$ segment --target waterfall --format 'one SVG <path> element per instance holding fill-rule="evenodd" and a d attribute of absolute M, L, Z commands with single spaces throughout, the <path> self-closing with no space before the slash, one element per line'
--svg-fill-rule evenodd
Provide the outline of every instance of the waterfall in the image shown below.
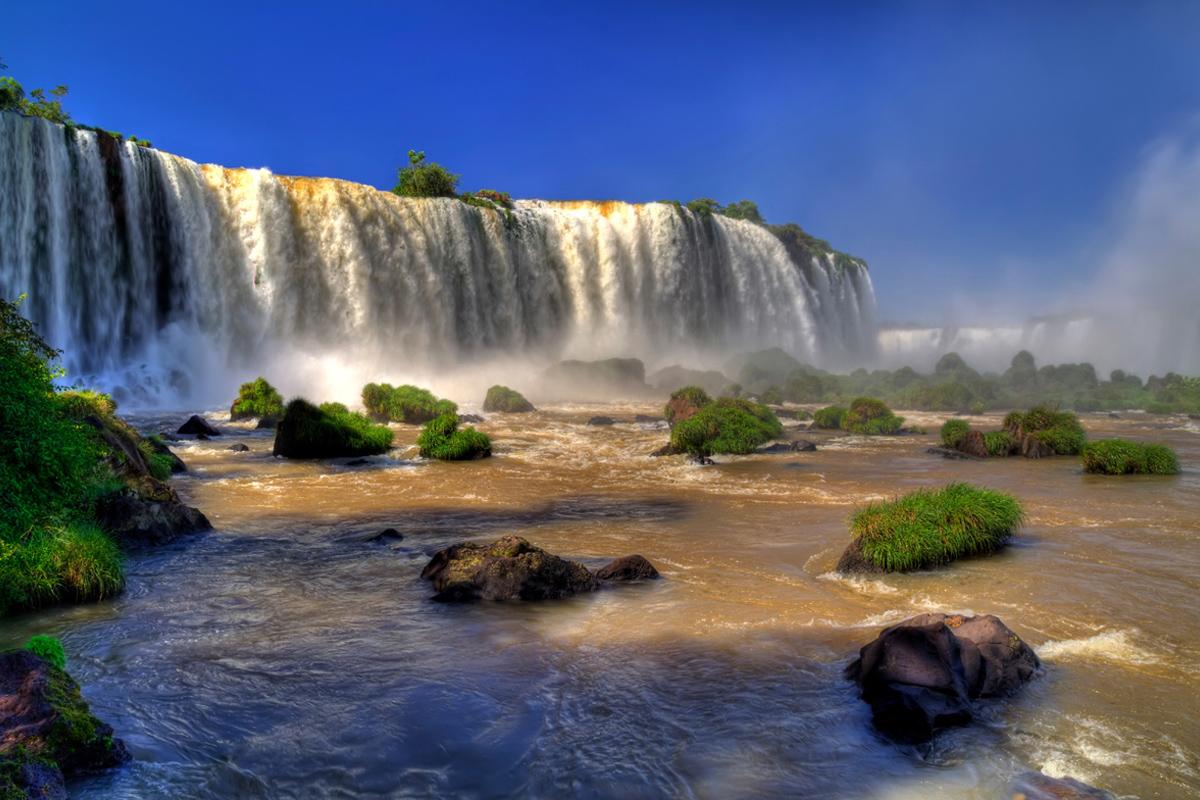
<path fill-rule="evenodd" d="M 271 371 L 284 356 L 324 359 L 326 363 L 370 362 L 380 378 L 445 365 L 478 365 L 516 357 L 549 361 L 563 357 L 639 356 L 652 367 L 673 360 L 713 363 L 731 352 L 779 345 L 803 360 L 828 366 L 871 353 L 875 341 L 873 293 L 865 264 L 829 252 L 798 265 L 775 236 L 761 226 L 720 216 L 703 217 L 668 203 L 518 201 L 509 215 L 449 199 L 409 199 L 346 181 L 277 176 L 264 169 L 226 169 L 41 120 L 0 112 L 0 295 L 29 294 L 24 308 L 50 343 L 62 349 L 69 377 L 108 386 L 136 384 L 143 391 L 225 396 L 238 378 Z"/>

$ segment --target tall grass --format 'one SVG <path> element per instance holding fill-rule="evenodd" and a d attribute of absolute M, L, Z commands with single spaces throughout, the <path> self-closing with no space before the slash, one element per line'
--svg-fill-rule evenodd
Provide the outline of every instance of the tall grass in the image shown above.
<path fill-rule="evenodd" d="M 40 607 L 66 601 L 92 601 L 114 596 L 123 588 L 122 558 L 116 543 L 95 525 L 84 522 L 73 522 L 62 527 L 37 531 L 19 543 L 0 541 L 0 614 L 13 610 Z"/>
<path fill-rule="evenodd" d="M 1024 519 L 1020 503 L 1010 495 L 961 483 L 953 483 L 940 490 L 926 489 L 915 491 L 893 501 L 872 504 L 854 514 L 851 524 L 851 532 L 866 559 L 885 571 L 904 571 L 939 566 L 964 556 L 990 552 L 1003 545 Z"/>
<path fill-rule="evenodd" d="M 470 427 L 459 429 L 456 413 L 446 413 L 435 418 L 426 424 L 418 437 L 417 443 L 422 457 L 443 460 L 469 460 L 491 455 L 491 442 L 489 437 L 482 432 Z"/>
<path fill-rule="evenodd" d="M 1089 442 L 1082 450 L 1082 461 L 1084 470 L 1089 473 L 1114 475 L 1141 474 L 1171 475 L 1179 472 L 1178 460 L 1174 451 L 1163 445 L 1137 442 L 1116 438 Z"/>

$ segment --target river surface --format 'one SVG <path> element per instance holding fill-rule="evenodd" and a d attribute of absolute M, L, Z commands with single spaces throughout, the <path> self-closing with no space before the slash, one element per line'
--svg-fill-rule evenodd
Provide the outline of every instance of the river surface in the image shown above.
<path fill-rule="evenodd" d="M 1088 433 L 1164 441 L 1177 449 L 1185 471 L 1181 476 L 1108 478 L 1083 475 L 1077 459 L 948 461 L 926 453 L 942 416 L 910 414 L 930 435 L 880 438 L 801 434 L 820 442 L 818 452 L 724 458 L 713 468 L 646 456 L 667 434 L 631 421 L 605 428 L 584 425 L 594 413 L 630 420 L 651 405 L 552 406 L 531 415 L 492 415 L 481 425 L 495 440 L 496 457 L 473 463 L 429 463 L 415 457 L 415 428 L 395 425 L 399 449 L 360 466 L 276 460 L 270 436 L 212 415 L 228 435 L 177 448 L 192 470 L 174 481 L 183 498 L 207 514 L 217 529 L 128 559 L 128 590 L 114 601 L 20 616 L 0 624 L 0 647 L 17 645 L 34 632 L 59 635 L 92 708 L 131 746 L 132 765 L 71 787 L 80 798 L 542 797 L 547 798 L 1000 798 L 1013 777 L 1029 768 L 1076 777 L 1127 797 L 1182 798 L 1200 795 L 1200 425 L 1183 417 L 1086 415 Z M 1046 671 L 1012 700 L 986 708 L 979 724 L 941 736 L 925 751 L 895 747 L 872 733 L 868 710 L 840 674 L 849 659 L 886 624 L 928 610 L 995 613 L 1038 650 Z M 868 501 L 961 479 L 1015 493 L 1029 518 L 1010 548 L 937 571 L 854 580 L 833 573 L 853 508 Z M 435 604 L 419 573 L 432 551 L 457 541 L 508 533 L 595 567 L 623 554 L 643 553 L 665 578 L 553 604 Z M 147 432 L 175 428 L 186 415 L 133 418 Z M 366 541 L 385 526 L 404 533 L 398 544 Z"/>

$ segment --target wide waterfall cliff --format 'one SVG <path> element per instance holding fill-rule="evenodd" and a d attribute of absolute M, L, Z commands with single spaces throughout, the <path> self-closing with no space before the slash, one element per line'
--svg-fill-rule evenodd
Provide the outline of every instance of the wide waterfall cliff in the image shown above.
<path fill-rule="evenodd" d="M 545 363 L 561 357 L 639 356 L 651 367 L 676 359 L 698 364 L 738 350 L 777 345 L 814 364 L 838 365 L 870 354 L 875 346 L 874 299 L 865 264 L 828 252 L 795 259 L 770 230 L 721 216 L 700 217 L 670 204 L 519 201 L 509 214 L 448 199 L 409 199 L 345 181 L 277 176 L 264 169 L 225 169 L 40 120 L 0 112 L 0 295 L 28 294 L 24 309 L 64 356 L 70 378 L 215 399 L 227 397 L 235 381 L 262 372 L 290 390 L 354 397 L 360 377 L 384 380 L 444 373 L 445 365 L 466 365 L 475 376 L 518 358 Z"/>

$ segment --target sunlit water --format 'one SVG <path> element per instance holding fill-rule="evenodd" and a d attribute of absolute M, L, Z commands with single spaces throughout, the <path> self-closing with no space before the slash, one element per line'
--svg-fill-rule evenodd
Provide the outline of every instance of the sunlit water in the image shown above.
<path fill-rule="evenodd" d="M 924 452 L 934 436 L 871 439 L 817 435 L 819 452 L 726 459 L 708 468 L 645 456 L 666 434 L 631 422 L 606 428 L 582 424 L 595 412 L 630 420 L 643 406 L 560 406 L 528 416 L 492 415 L 482 426 L 497 442 L 494 459 L 460 465 L 417 460 L 414 429 L 397 425 L 400 450 L 360 467 L 275 460 L 270 435 L 227 424 L 228 436 L 179 448 L 193 471 L 175 480 L 180 493 L 210 516 L 216 530 L 128 560 L 129 589 L 112 603 L 45 611 L 0 624 L 0 646 L 17 645 L 35 631 L 60 635 L 92 707 L 126 739 L 136 759 L 130 766 L 72 787 L 84 798 L 467 797 L 640 797 L 995 798 L 1024 769 L 1077 777 L 1123 795 L 1172 799 L 1200 794 L 1200 603 L 1200 424 L 1181 418 L 1095 415 L 1084 420 L 1092 436 L 1116 432 L 1176 446 L 1186 471 L 1176 478 L 1085 477 L 1076 459 L 949 462 Z M 868 710 L 840 675 L 848 659 L 886 623 L 931 609 L 997 614 L 1038 649 L 1047 671 L 1012 701 L 986 709 L 980 724 L 942 736 L 928 752 L 897 748 L 871 733 Z M 1025 502 L 1029 522 L 1010 548 L 939 572 L 847 580 L 831 572 L 847 537 L 847 517 L 859 503 L 956 478 L 1013 492 Z M 555 604 L 436 605 L 418 575 L 430 552 L 457 540 L 514 533 L 593 566 L 635 551 L 653 560 L 665 578 Z M 364 541 L 385 526 L 405 533 L 399 545 Z M 149 431 L 179 424 L 174 416 L 137 421 Z M 940 417 L 917 414 L 915 421 L 935 431 Z M 227 451 L 233 441 L 250 445 L 249 454 Z"/>

